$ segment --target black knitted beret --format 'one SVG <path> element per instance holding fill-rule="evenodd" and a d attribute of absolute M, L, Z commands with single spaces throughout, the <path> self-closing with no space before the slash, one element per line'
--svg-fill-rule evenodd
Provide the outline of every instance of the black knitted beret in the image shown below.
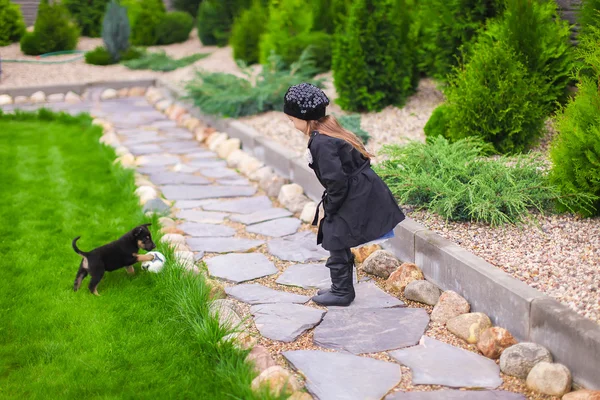
<path fill-rule="evenodd" d="M 302 83 L 290 87 L 286 93 L 284 99 L 284 113 L 297 118 L 308 121 L 313 120 L 318 120 L 326 115 L 326 108 L 329 104 L 329 100 L 323 91 L 314 85 L 307 83 Z"/>

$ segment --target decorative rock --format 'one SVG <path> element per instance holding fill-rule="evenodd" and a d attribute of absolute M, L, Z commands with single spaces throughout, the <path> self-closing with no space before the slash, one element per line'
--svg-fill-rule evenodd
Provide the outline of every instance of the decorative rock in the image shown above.
<path fill-rule="evenodd" d="M 297 381 L 290 373 L 281 366 L 276 365 L 266 369 L 258 376 L 253 380 L 251 386 L 253 391 L 258 391 L 263 384 L 269 387 L 269 391 L 276 396 L 279 396 L 283 394 L 291 394 L 301 388 L 300 384 Z"/>
<path fill-rule="evenodd" d="M 246 358 L 246 360 L 251 362 L 254 364 L 255 370 L 260 373 L 270 367 L 278 365 L 271 356 L 266 348 L 262 346 L 255 346 L 251 351 Z"/>
<path fill-rule="evenodd" d="M 572 380 L 571 374 L 568 368 L 561 364 L 554 364 L 547 362 L 540 362 L 533 367 L 527 377 L 526 383 L 528 388 L 537 392 L 548 395 L 561 397 L 562 396 L 571 390 Z"/>
<path fill-rule="evenodd" d="M 178 105 L 174 105 L 171 110 L 167 112 L 167 117 L 172 120 L 178 120 L 180 116 L 181 116 L 187 112 L 188 111 L 184 108 Z"/>
<path fill-rule="evenodd" d="M 219 237 L 231 237 L 235 235 L 236 231 L 232 228 L 228 226 L 221 225 L 215 224 L 209 224 L 194 222 L 185 222 L 178 227 L 191 237 L 208 237 L 212 238 Z"/>
<path fill-rule="evenodd" d="M 73 103 L 77 103 L 81 102 L 81 98 L 75 93 L 71 91 L 69 91 L 65 96 L 65 102 L 73 104 Z"/>
<path fill-rule="evenodd" d="M 294 213 L 302 212 L 304 207 L 309 201 L 303 193 L 303 189 L 300 185 L 296 184 L 290 184 L 282 186 L 278 197 L 278 201 L 287 208 Z"/>
<path fill-rule="evenodd" d="M 195 261 L 193 252 L 189 251 L 175 251 L 174 255 L 177 261 L 184 267 L 188 269 L 191 269 L 195 267 Z"/>
<path fill-rule="evenodd" d="M 172 102 L 171 100 L 166 99 L 158 101 L 155 105 L 155 108 L 160 111 L 162 111 L 164 112 L 167 108 L 171 106 Z"/>
<path fill-rule="evenodd" d="M 168 217 L 160 217 L 158 221 L 161 226 L 164 227 L 174 227 L 176 226 L 176 222 L 172 219 Z"/>
<path fill-rule="evenodd" d="M 208 284 L 210 288 L 210 292 L 209 295 L 210 299 L 214 300 L 221 299 L 225 299 L 227 296 L 224 289 L 223 285 L 219 282 L 215 280 L 207 278 L 206 279 Z M 196 255 L 195 257 L 196 261 L 198 259 Z"/>
<path fill-rule="evenodd" d="M 522 394 L 499 390 L 438 390 L 436 391 L 412 392 L 396 392 L 385 397 L 385 400 L 526 400 L 526 397 Z"/>
<path fill-rule="evenodd" d="M 242 159 L 248 155 L 241 150 L 233 150 L 229 155 L 226 160 L 227 161 L 227 165 L 231 168 L 237 168 L 242 160 Z"/>
<path fill-rule="evenodd" d="M 600 400 L 600 390 L 580 390 L 572 392 L 565 394 L 562 398 L 562 400 Z"/>
<path fill-rule="evenodd" d="M 241 160 L 239 164 L 239 168 L 240 172 L 246 176 L 249 176 L 254 172 L 263 166 L 263 163 L 254 157 L 248 156 Z"/>
<path fill-rule="evenodd" d="M 239 283 L 274 274 L 279 272 L 275 265 L 262 254 L 258 253 L 253 253 L 249 254 L 229 254 L 212 258 L 206 261 L 210 275 L 216 277 L 230 281 L 230 282 Z"/>
<path fill-rule="evenodd" d="M 188 243 L 193 251 L 202 251 L 216 253 L 246 252 L 264 244 L 265 241 L 236 238 L 189 238 Z"/>
<path fill-rule="evenodd" d="M 99 142 L 110 146 L 114 146 L 118 144 L 119 140 L 117 136 L 114 132 L 106 132 L 99 140 Z"/>
<path fill-rule="evenodd" d="M 487 329 L 492 327 L 492 322 L 486 314 L 482 313 L 468 313 L 449 319 L 446 326 L 449 331 L 468 343 L 473 344 L 477 343 L 482 332 Z"/>
<path fill-rule="evenodd" d="M 158 194 L 156 190 L 153 187 L 149 186 L 140 186 L 135 190 L 135 194 L 140 198 L 140 204 L 144 205 L 145 204 L 152 199 L 153 199 L 157 198 Z"/>
<path fill-rule="evenodd" d="M 310 300 L 310 297 L 286 292 L 275 290 L 259 284 L 242 284 L 234 286 L 225 289 L 226 293 L 237 300 L 250 304 L 291 303 L 305 303 Z"/>
<path fill-rule="evenodd" d="M 160 229 L 160 232 L 164 234 L 168 234 L 170 233 L 183 235 L 185 232 L 178 228 L 174 226 L 172 227 L 164 227 Z"/>
<path fill-rule="evenodd" d="M 423 280 L 424 278 L 422 271 L 413 263 L 403 263 L 399 268 L 390 275 L 386 282 L 386 289 L 392 292 L 397 294 L 401 293 L 410 282 L 418 280 Z"/>
<path fill-rule="evenodd" d="M 232 138 L 226 140 L 219 144 L 216 148 L 217 155 L 221 158 L 225 159 L 235 150 L 240 148 L 241 144 L 241 140 L 236 138 Z"/>
<path fill-rule="evenodd" d="M 286 179 L 278 175 L 275 175 L 271 177 L 260 182 L 259 186 L 265 190 L 266 194 L 271 197 L 277 197 L 280 192 L 282 187 L 287 183 Z"/>
<path fill-rule="evenodd" d="M 418 302 L 426 304 L 431 306 L 435 306 L 439 300 L 441 292 L 435 285 L 425 280 L 416 280 L 409 283 L 406 287 L 404 291 L 405 297 L 409 300 Z"/>
<path fill-rule="evenodd" d="M 316 235 L 309 231 L 301 232 L 281 238 L 273 239 L 268 242 L 268 252 L 284 261 L 294 261 L 304 263 L 314 261 L 319 261 L 329 256 L 328 252 L 324 250 L 321 246 L 316 244 Z"/>
<path fill-rule="evenodd" d="M 525 379 L 535 365 L 541 362 L 546 362 L 551 363 L 553 360 L 551 353 L 547 349 L 540 345 L 528 342 L 524 342 L 512 346 L 503 351 L 500 357 L 500 367 L 503 373 L 511 376 L 515 376 L 520 378 Z"/>
<path fill-rule="evenodd" d="M 470 306 L 464 298 L 454 291 L 445 291 L 440 297 L 438 302 L 434 308 L 431 317 L 432 321 L 444 324 L 450 319 L 459 315 L 468 313 L 470 310 Z"/>
<path fill-rule="evenodd" d="M 400 265 L 400 263 L 396 257 L 391 253 L 387 251 L 383 250 L 378 250 L 371 254 L 363 263 L 362 268 L 364 272 L 378 276 L 387 279 L 391 273 L 397 270 Z"/>
<path fill-rule="evenodd" d="M 300 218 L 301 221 L 307 223 L 312 223 L 315 215 L 316 211 L 317 204 L 314 202 L 309 202 L 304 205 Z"/>
<path fill-rule="evenodd" d="M 358 284 L 354 285 L 356 296 L 354 301 L 348 306 L 343 308 L 348 310 L 359 309 L 388 308 L 403 306 L 405 305 L 402 301 L 388 294 L 380 289 L 372 282 L 363 282 Z M 328 309 L 338 309 L 341 307 L 334 307 L 332 306 Z"/>
<path fill-rule="evenodd" d="M 248 197 L 254 195 L 256 192 L 256 188 L 248 186 L 198 186 L 176 185 L 166 185 L 161 187 L 162 191 L 167 198 L 171 200 L 195 200 L 232 197 Z"/>
<path fill-rule="evenodd" d="M 249 177 L 252 181 L 258 181 L 258 182 L 272 178 L 275 174 L 274 170 L 270 167 L 269 166 L 265 166 L 260 168 L 256 171 L 252 173 Z"/>
<path fill-rule="evenodd" d="M 183 235 L 173 234 L 165 234 L 160 240 L 161 242 L 170 244 L 171 245 L 181 245 L 179 244 L 185 245 L 185 238 Z"/>
<path fill-rule="evenodd" d="M 117 97 L 121 98 L 126 97 L 128 96 L 129 90 L 128 88 L 122 88 L 117 91 Z"/>
<path fill-rule="evenodd" d="M 177 217 L 183 219 L 193 222 L 203 223 L 218 224 L 224 221 L 228 214 L 224 213 L 214 212 L 199 211 L 193 210 L 182 210 L 177 213 Z"/>
<path fill-rule="evenodd" d="M 129 153 L 127 153 L 115 159 L 114 164 L 120 163 L 122 167 L 127 168 L 135 168 L 135 159 L 133 155 Z"/>
<path fill-rule="evenodd" d="M 229 218 L 231 221 L 238 222 L 243 224 L 248 225 L 254 224 L 262 222 L 275 220 L 279 218 L 283 218 L 291 216 L 292 214 L 291 212 L 285 209 L 281 208 L 268 208 L 263 210 L 257 211 L 253 213 L 244 215 L 234 215 Z"/>
<path fill-rule="evenodd" d="M 430 318 L 424 309 L 414 308 L 389 308 L 387 309 L 360 309 L 356 310 L 348 309 L 329 311 L 322 322 L 314 331 L 314 343 L 322 347 L 351 352 L 355 354 L 372 353 L 403 348 L 417 344 L 427 328 Z"/>
<path fill-rule="evenodd" d="M 103 100 L 106 100 L 113 99 L 117 98 L 118 94 L 116 90 L 111 88 L 108 88 L 103 91 L 100 97 L 102 101 Z"/>
<path fill-rule="evenodd" d="M 162 214 L 166 214 L 170 212 L 170 207 L 162 199 L 158 198 L 153 198 L 144 203 L 143 210 L 144 213 L 150 212 L 151 213 Z"/>
<path fill-rule="evenodd" d="M 246 228 L 246 232 L 259 234 L 264 236 L 275 237 L 281 237 L 290 235 L 297 232 L 299 227 L 301 226 L 301 220 L 294 218 L 283 218 L 278 220 L 264 222 L 249 226 Z"/>
<path fill-rule="evenodd" d="M 297 351 L 286 351 L 281 354 L 300 372 L 306 377 L 307 390 L 318 399 L 380 399 L 401 381 L 401 370 L 399 365 L 366 357 L 361 357 L 353 355 L 312 350 L 301 350 Z"/>
<path fill-rule="evenodd" d="M 362 263 L 372 254 L 376 251 L 381 250 L 381 247 L 377 244 L 373 244 L 371 245 L 367 245 L 352 249 L 352 253 L 353 253 L 355 257 L 355 261 L 358 263 Z M 312 223 L 312 218 L 311 221 Z"/>
<path fill-rule="evenodd" d="M 237 329 L 242 323 L 241 319 L 237 312 L 232 308 L 231 308 L 226 300 L 219 299 L 211 302 L 209 307 L 209 311 L 212 316 L 218 316 L 219 321 L 220 325 L 228 329 L 233 330 Z"/>
<path fill-rule="evenodd" d="M 297 304 L 282 303 L 280 304 L 265 304 L 255 305 L 250 308 L 251 315 L 254 315 L 256 327 L 263 336 L 270 339 L 285 342 L 292 342 L 307 330 L 312 328 L 320 322 L 326 311 Z"/>
<path fill-rule="evenodd" d="M 218 132 L 211 135 L 210 135 L 206 141 L 206 143 L 208 147 L 211 151 L 216 151 L 217 148 L 220 144 L 225 142 L 228 138 L 227 134 Z"/>
<path fill-rule="evenodd" d="M 216 202 L 203 206 L 203 209 L 209 211 L 218 211 L 242 214 L 251 214 L 268 208 L 272 208 L 272 204 L 269 198 L 264 196 L 251 197 L 253 198 Z"/>
<path fill-rule="evenodd" d="M 313 397 L 309 394 L 305 392 L 296 392 L 292 394 L 287 400 L 313 400 Z"/>
<path fill-rule="evenodd" d="M 405 349 L 389 352 L 390 356 L 411 369 L 413 385 L 440 385 L 459 388 L 484 388 L 495 389 L 503 383 L 499 373 L 499 369 L 495 362 L 472 352 L 455 347 L 423 335 L 420 345 Z"/>
<path fill-rule="evenodd" d="M 183 126 L 187 129 L 193 132 L 194 132 L 199 128 L 202 126 L 202 122 L 198 119 L 193 117 L 191 117 L 184 122 Z"/>
<path fill-rule="evenodd" d="M 3 94 L 5 95 L 0 95 L 0 106 L 2 106 L 9 105 L 13 103 L 13 100 L 11 96 L 9 95 Z"/>
<path fill-rule="evenodd" d="M 46 102 L 46 97 L 45 93 L 41 91 L 37 91 L 30 96 L 30 101 L 33 103 L 42 103 Z"/>
<path fill-rule="evenodd" d="M 499 327 L 492 327 L 483 331 L 480 336 L 477 346 L 484 356 L 493 359 L 498 359 L 504 350 L 509 347 L 517 344 L 516 339 L 506 329 Z"/>
<path fill-rule="evenodd" d="M 14 104 L 24 104 L 29 102 L 29 98 L 26 96 L 16 96 L 14 99 Z"/>
<path fill-rule="evenodd" d="M 128 90 L 128 96 L 133 97 L 142 97 L 144 96 L 146 92 L 146 88 L 142 87 L 133 87 Z"/>

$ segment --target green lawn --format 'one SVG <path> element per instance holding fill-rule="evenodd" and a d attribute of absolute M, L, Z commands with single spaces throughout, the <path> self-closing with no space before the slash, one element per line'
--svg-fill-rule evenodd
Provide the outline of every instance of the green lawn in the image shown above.
<path fill-rule="evenodd" d="M 113 240 L 147 219 L 142 213 L 134 195 L 133 173 L 112 165 L 113 150 L 98 144 L 99 128 L 91 127 L 89 117 L 76 118 L 46 113 L 0 117 L 0 399 L 142 399 L 247 399 L 268 397 L 254 394 L 249 389 L 253 374 L 244 360 L 245 353 L 229 343 L 219 344 L 220 338 L 227 333 L 207 314 L 208 290 L 203 280 L 184 273 L 171 263 L 158 275 L 142 271 L 136 265 L 136 274 L 130 278 L 124 269 L 106 274 L 98 289 L 101 297 L 92 296 L 87 289 L 89 276 L 76 294 L 71 287 L 81 258 L 72 250 L 71 240 L 81 234 L 78 246 L 84 251 Z M 172 259 L 169 249 L 159 245 L 159 249 Z M 155 220 L 154 239 L 158 240 Z"/>

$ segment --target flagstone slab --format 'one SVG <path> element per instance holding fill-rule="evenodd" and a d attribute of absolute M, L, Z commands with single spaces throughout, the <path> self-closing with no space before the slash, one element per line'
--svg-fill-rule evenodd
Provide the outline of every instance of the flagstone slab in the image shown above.
<path fill-rule="evenodd" d="M 175 207 L 181 210 L 188 209 L 198 209 L 205 205 L 212 204 L 215 202 L 218 202 L 218 200 L 212 199 L 205 199 L 203 200 L 179 200 L 175 202 Z"/>
<path fill-rule="evenodd" d="M 254 249 L 264 244 L 264 241 L 239 238 L 188 238 L 186 241 L 192 251 L 204 251 L 210 253 L 220 253 L 245 252 Z"/>
<path fill-rule="evenodd" d="M 250 253 L 246 254 L 229 254 L 215 257 L 208 260 L 206 262 L 210 275 L 222 279 L 235 283 L 239 283 L 278 273 L 279 272 L 275 265 L 262 254 L 258 253 Z"/>
<path fill-rule="evenodd" d="M 300 287 L 306 289 L 322 289 L 331 287 L 330 270 L 323 264 L 296 264 L 288 267 L 277 279 L 276 283 L 291 286 Z M 356 269 L 353 269 L 353 281 L 355 285 L 358 282 Z"/>
<path fill-rule="evenodd" d="M 198 170 L 202 169 L 217 168 L 226 167 L 226 161 L 218 159 L 194 159 L 187 162 L 187 165 Z"/>
<path fill-rule="evenodd" d="M 294 261 L 304 263 L 314 261 L 319 261 L 329 256 L 329 253 L 316 243 L 317 242 L 316 235 L 310 231 L 305 231 L 284 237 L 270 240 L 268 243 L 268 250 L 270 254 L 286 261 Z"/>
<path fill-rule="evenodd" d="M 150 175 L 150 179 L 154 184 L 159 185 L 164 185 L 168 184 L 177 185 L 207 185 L 212 183 L 210 181 L 203 177 L 183 172 L 172 172 L 168 171 L 166 172 L 156 173 Z"/>
<path fill-rule="evenodd" d="M 157 134 L 151 131 L 147 131 L 150 133 L 141 135 L 129 136 L 126 137 L 123 143 L 128 146 L 143 144 L 152 143 L 157 143 L 165 141 L 169 139 L 162 137 L 158 136 Z"/>
<path fill-rule="evenodd" d="M 478 388 L 495 389 L 503 383 L 500 374 L 499 366 L 492 360 L 475 353 L 423 336 L 420 345 L 409 348 L 390 352 L 390 356 L 402 364 L 410 368 L 412 372 L 412 384 L 439 385 L 457 388 Z"/>
<path fill-rule="evenodd" d="M 232 297 L 242 302 L 254 305 L 257 304 L 284 303 L 305 303 L 309 301 L 311 297 L 275 290 L 259 284 L 243 284 L 225 288 L 225 292 Z"/>
<path fill-rule="evenodd" d="M 179 157 L 166 155 L 149 155 L 145 156 L 141 156 L 137 161 L 138 165 L 143 166 L 163 166 L 174 165 L 179 162 Z"/>
<path fill-rule="evenodd" d="M 223 225 L 206 223 L 190 222 L 184 222 L 177 227 L 187 234 L 193 237 L 206 237 L 210 238 L 215 237 L 230 237 L 235 236 L 236 230 L 228 226 Z"/>
<path fill-rule="evenodd" d="M 203 209 L 209 211 L 220 211 L 241 214 L 250 214 L 260 210 L 273 207 L 270 199 L 266 196 L 257 196 L 252 198 L 231 200 L 221 202 L 217 202 L 203 206 Z"/>
<path fill-rule="evenodd" d="M 227 213 L 202 211 L 196 210 L 184 209 L 177 212 L 176 216 L 178 218 L 193 222 L 212 224 L 218 224 L 224 221 L 224 220 L 228 215 Z"/>
<path fill-rule="evenodd" d="M 178 127 L 176 121 L 168 120 L 169 119 L 165 119 L 163 120 L 155 121 L 149 124 L 148 126 L 150 126 L 156 129 L 165 130 L 170 128 L 174 128 Z"/>
<path fill-rule="evenodd" d="M 269 221 L 251 225 L 246 228 L 247 232 L 272 237 L 284 237 L 293 234 L 297 232 L 302 223 L 298 218 L 282 218 L 275 220 Z"/>
<path fill-rule="evenodd" d="M 406 306 L 404 302 L 395 297 L 390 295 L 378 287 L 372 282 L 362 282 L 354 286 L 356 296 L 354 301 L 348 307 L 336 307 L 332 306 L 328 309 L 363 309 L 384 308 L 401 307 Z"/>
<path fill-rule="evenodd" d="M 229 218 L 232 221 L 241 223 L 247 225 L 255 224 L 259 223 L 278 219 L 288 217 L 294 215 L 289 210 L 282 208 L 268 208 L 266 209 L 260 210 L 250 214 L 234 215 Z"/>
<path fill-rule="evenodd" d="M 186 155 L 186 157 L 190 160 L 202 160 L 211 159 L 218 160 L 218 158 L 216 154 L 212 152 L 203 150 L 195 150 L 195 151 L 191 153 Z"/>
<path fill-rule="evenodd" d="M 217 167 L 219 168 L 201 169 L 200 172 L 203 176 L 210 178 L 218 179 L 238 177 L 239 176 L 237 172 L 233 170 L 227 168 Z"/>
<path fill-rule="evenodd" d="M 396 392 L 385 397 L 385 400 L 526 400 L 525 396 L 519 393 L 515 393 L 506 391 L 496 390 L 489 391 L 485 390 L 452 390 L 444 389 L 444 390 L 417 392 Z"/>
<path fill-rule="evenodd" d="M 135 145 L 129 146 L 129 151 L 135 156 L 146 155 L 150 154 L 163 153 L 164 151 L 161 147 L 154 143 L 146 143 L 148 144 Z"/>
<path fill-rule="evenodd" d="M 379 309 L 331 309 L 327 314 L 322 322 L 314 331 L 314 343 L 322 347 L 345 351 L 356 354 L 371 353 L 393 350 L 416 345 L 425 332 L 429 322 L 429 317 L 425 309 L 415 308 L 381 308 Z"/>
<path fill-rule="evenodd" d="M 280 304 L 263 304 L 252 306 L 249 311 L 254 317 L 256 327 L 263 336 L 270 339 L 285 342 L 292 342 L 295 340 L 307 330 L 312 328 L 320 322 L 326 311 L 297 304 L 282 303 Z"/>
<path fill-rule="evenodd" d="M 145 175 L 151 175 L 153 174 L 167 172 L 169 167 L 167 166 L 138 166 L 137 169 L 138 172 Z"/>
<path fill-rule="evenodd" d="M 314 350 L 299 350 L 297 351 L 286 351 L 281 354 L 292 364 L 292 366 L 306 377 L 306 386 L 308 390 L 316 399 L 325 400 L 333 399 L 338 400 L 380 399 L 401 381 L 401 371 L 400 366 L 394 363 L 354 355 Z"/>
<path fill-rule="evenodd" d="M 257 189 L 250 186 L 214 186 L 170 185 L 164 185 L 159 187 L 167 199 L 174 200 L 197 200 L 215 198 L 239 197 L 246 196 L 252 196 L 256 193 Z"/>
<path fill-rule="evenodd" d="M 238 178 L 228 178 L 220 179 L 216 180 L 216 183 L 220 185 L 229 186 L 240 186 L 249 185 L 251 184 L 249 180 L 244 178 L 236 177 Z"/>

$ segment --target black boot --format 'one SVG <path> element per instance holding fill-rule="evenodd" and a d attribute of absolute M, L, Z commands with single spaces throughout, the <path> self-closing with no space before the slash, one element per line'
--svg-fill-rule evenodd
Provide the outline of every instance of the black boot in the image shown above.
<path fill-rule="evenodd" d="M 330 291 L 324 293 L 313 297 L 312 300 L 316 303 L 323 306 L 347 306 L 351 304 L 355 297 L 355 292 L 353 286 L 353 278 L 352 269 L 353 263 L 340 260 L 336 257 L 331 257 L 327 262 L 330 273 L 332 284 Z"/>
<path fill-rule="evenodd" d="M 354 254 L 351 254 L 351 258 L 349 264 L 348 262 L 348 267 L 353 278 L 353 274 L 355 266 L 355 258 Z M 324 289 L 320 289 L 317 291 L 317 295 L 320 295 L 331 291 L 331 288 L 322 288 Z"/>

